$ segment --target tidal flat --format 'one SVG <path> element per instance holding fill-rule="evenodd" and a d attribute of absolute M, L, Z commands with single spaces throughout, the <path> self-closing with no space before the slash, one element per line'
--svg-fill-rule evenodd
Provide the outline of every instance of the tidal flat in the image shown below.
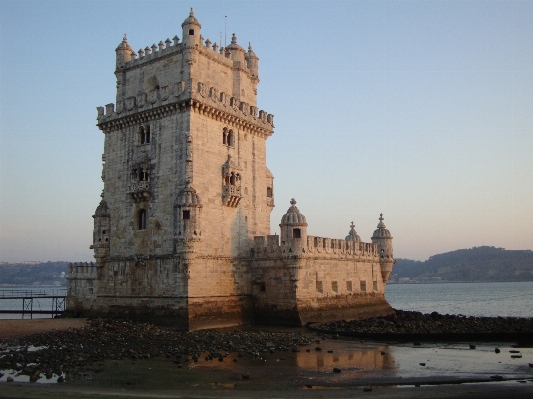
<path fill-rule="evenodd" d="M 436 393 L 441 391 L 426 391 L 418 388 L 440 388 L 453 391 L 452 385 L 461 384 L 465 390 L 480 390 L 486 392 L 519 392 L 531 395 L 533 389 L 533 348 L 498 342 L 412 342 L 372 341 L 313 332 L 304 328 L 246 327 L 190 332 L 179 332 L 145 323 L 137 323 L 130 321 L 97 319 L 88 321 L 84 327 L 13 337 L 0 342 L 1 396 L 13 397 L 41 397 L 46 392 L 76 393 L 80 397 L 91 392 L 91 397 L 120 396 L 147 397 L 153 396 L 172 397 L 178 392 L 183 397 L 278 397 L 351 397 L 351 393 L 383 394 L 394 391 L 394 396 L 408 391 Z"/>

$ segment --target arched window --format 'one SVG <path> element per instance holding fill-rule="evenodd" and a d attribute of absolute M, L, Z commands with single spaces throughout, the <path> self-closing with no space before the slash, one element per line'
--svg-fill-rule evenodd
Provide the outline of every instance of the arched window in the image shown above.
<path fill-rule="evenodd" d="M 233 173 L 231 173 L 230 178 L 230 183 L 231 185 L 235 185 L 236 177 L 235 179 L 235 174 Z"/>
<path fill-rule="evenodd" d="M 138 230 L 145 230 L 147 225 L 147 215 L 146 210 L 142 209 L 141 209 L 138 214 Z"/>
<path fill-rule="evenodd" d="M 146 139 L 144 127 L 141 126 L 139 129 L 140 145 L 145 144 L 145 141 Z"/>
<path fill-rule="evenodd" d="M 228 146 L 234 147 L 234 134 L 233 130 L 229 130 L 228 134 L 227 143 Z"/>
<path fill-rule="evenodd" d="M 226 128 L 224 128 L 223 131 L 223 144 L 226 145 L 228 144 L 228 132 Z"/>

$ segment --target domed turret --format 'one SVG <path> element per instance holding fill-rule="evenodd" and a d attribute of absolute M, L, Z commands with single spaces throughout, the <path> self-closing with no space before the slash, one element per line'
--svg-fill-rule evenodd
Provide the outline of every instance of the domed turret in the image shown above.
<path fill-rule="evenodd" d="M 281 233 L 281 240 L 282 252 L 299 254 L 305 252 L 305 248 L 307 245 L 307 227 L 308 225 L 305 216 L 297 209 L 294 197 L 291 201 L 291 206 L 283 216 L 280 223 Z"/>
<path fill-rule="evenodd" d="M 383 222 L 384 218 L 383 219 L 383 214 L 380 214 L 380 219 L 379 217 L 380 222 L 378 223 L 377 228 L 374 232 L 372 238 L 392 238 L 391 235 L 390 231 L 388 230 Z"/>
<path fill-rule="evenodd" d="M 307 226 L 306 217 L 302 214 L 300 212 L 296 206 L 296 201 L 294 198 L 290 200 L 291 206 L 283 216 L 281 222 L 280 227 L 284 225 L 285 226 Z"/>
<path fill-rule="evenodd" d="M 99 265 L 108 255 L 110 246 L 109 238 L 110 220 L 110 214 L 108 206 L 105 200 L 102 199 L 97 208 L 93 217 L 94 221 L 93 236 L 93 243 L 89 248 L 94 250 L 94 257 Z"/>
<path fill-rule="evenodd" d="M 124 68 L 125 64 L 133 59 L 136 54 L 128 43 L 127 40 L 126 33 L 123 39 L 116 49 L 116 69 L 120 69 Z"/>
<path fill-rule="evenodd" d="M 182 26 L 182 31 L 183 43 L 191 45 L 195 44 L 200 43 L 200 32 L 201 26 L 199 22 L 194 15 L 193 9 L 191 8 L 189 16 L 184 21 L 181 26 Z"/>
<path fill-rule="evenodd" d="M 233 33 L 231 43 L 230 45 L 226 47 L 226 53 L 230 52 L 234 61 L 239 61 L 243 63 L 245 62 L 245 58 L 246 52 L 241 46 L 237 44 L 237 38 L 235 34 L 236 33 Z"/>
<path fill-rule="evenodd" d="M 392 267 L 395 262 L 393 256 L 392 237 L 390 231 L 386 227 L 383 221 L 383 214 L 380 214 L 379 222 L 376 230 L 375 230 L 371 239 L 373 244 L 377 244 L 380 256 L 380 263 L 383 282 L 386 285 L 390 272 L 392 271 Z"/>
<path fill-rule="evenodd" d="M 359 235 L 357 235 L 357 233 L 354 228 L 355 227 L 353 222 L 352 220 L 349 233 L 346 237 L 345 240 L 348 241 L 360 242 L 361 240 Z"/>

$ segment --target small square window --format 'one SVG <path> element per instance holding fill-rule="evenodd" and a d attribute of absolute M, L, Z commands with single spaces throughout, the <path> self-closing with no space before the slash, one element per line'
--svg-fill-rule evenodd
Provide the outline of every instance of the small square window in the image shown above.
<path fill-rule="evenodd" d="M 264 283 L 260 283 L 260 291 L 262 292 L 266 292 L 266 284 Z"/>
<path fill-rule="evenodd" d="M 322 293 L 323 293 L 323 285 L 322 281 L 316 281 L 316 291 Z"/>
<path fill-rule="evenodd" d="M 347 292 L 352 292 L 352 281 L 346 281 L 346 288 Z"/>
<path fill-rule="evenodd" d="M 301 238 L 301 229 L 297 228 L 294 228 L 293 231 L 293 238 Z"/>
<path fill-rule="evenodd" d="M 374 291 L 378 291 L 378 283 L 377 281 L 373 281 L 373 289 Z"/>
<path fill-rule="evenodd" d="M 182 214 L 182 218 L 183 220 L 187 220 L 190 219 L 190 210 L 183 210 Z"/>
<path fill-rule="evenodd" d="M 332 281 L 332 291 L 337 293 L 338 291 L 338 282 L 336 281 Z"/>
<path fill-rule="evenodd" d="M 194 29 L 189 29 L 189 35 L 194 35 Z"/>
<path fill-rule="evenodd" d="M 362 292 L 366 292 L 366 281 L 361 281 L 360 284 L 360 291 Z"/>

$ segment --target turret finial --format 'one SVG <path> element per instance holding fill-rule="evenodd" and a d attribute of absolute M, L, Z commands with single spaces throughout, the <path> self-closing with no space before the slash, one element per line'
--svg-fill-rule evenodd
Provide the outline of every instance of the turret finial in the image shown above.
<path fill-rule="evenodd" d="M 355 226 L 353 221 L 352 221 L 350 226 L 351 230 L 355 230 L 354 229 Z"/>
<path fill-rule="evenodd" d="M 126 42 L 127 42 L 127 35 L 128 34 L 124 33 L 123 41 Z"/>
<path fill-rule="evenodd" d="M 384 220 L 383 215 L 383 213 L 380 213 L 380 218 L 379 219 L 380 221 Z"/>
<path fill-rule="evenodd" d="M 191 7 L 190 11 L 190 15 L 188 16 L 194 16 L 193 8 Z"/>
<path fill-rule="evenodd" d="M 235 32 L 234 34 L 233 32 L 232 37 L 231 43 L 233 44 L 237 44 L 237 40 Z"/>
<path fill-rule="evenodd" d="M 290 202 L 292 206 L 296 205 L 296 201 L 293 197 Z"/>

